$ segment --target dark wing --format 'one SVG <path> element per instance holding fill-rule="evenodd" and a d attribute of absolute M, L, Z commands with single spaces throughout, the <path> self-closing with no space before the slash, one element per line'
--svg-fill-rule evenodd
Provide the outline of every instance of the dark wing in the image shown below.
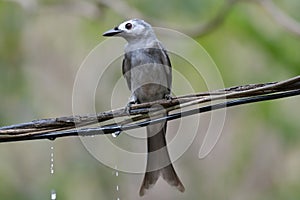
<path fill-rule="evenodd" d="M 160 62 L 165 66 L 164 68 L 167 80 L 167 84 L 169 92 L 171 95 L 172 79 L 172 66 L 167 52 L 164 48 L 162 44 L 159 41 L 157 44 L 156 42 L 155 48 L 159 49 L 160 55 L 158 57 L 160 58 Z"/>
<path fill-rule="evenodd" d="M 168 88 L 171 95 L 172 78 L 172 68 L 171 63 L 167 52 L 164 48 L 163 51 L 164 54 L 163 55 L 162 62 L 164 66 L 169 66 L 164 68 L 166 72 L 166 73 Z"/>
<path fill-rule="evenodd" d="M 131 59 L 130 55 L 127 54 L 129 53 L 125 53 L 125 54 L 122 64 L 122 73 L 127 82 L 127 84 L 130 91 L 131 89 L 131 71 L 130 73 L 131 67 Z"/>

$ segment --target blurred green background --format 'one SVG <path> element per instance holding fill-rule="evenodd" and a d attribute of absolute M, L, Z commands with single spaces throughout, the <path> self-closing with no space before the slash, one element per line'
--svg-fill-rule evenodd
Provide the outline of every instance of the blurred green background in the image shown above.
<path fill-rule="evenodd" d="M 30 121 L 36 119 L 72 115 L 72 89 L 77 70 L 85 57 L 95 46 L 105 39 L 100 34 L 128 18 L 141 17 L 153 25 L 175 29 L 191 36 L 205 48 L 218 66 L 226 87 L 243 84 L 283 80 L 300 74 L 300 37 L 279 25 L 257 1 L 231 1 L 231 6 L 226 6 L 229 2 L 221 0 L 126 0 L 96 0 L 92 1 L 50 0 L 9 0 L 0 2 L 0 126 Z M 205 133 L 200 131 L 192 145 L 174 165 L 186 188 L 186 192 L 181 194 L 161 180 L 144 199 L 273 199 L 300 199 L 300 148 L 299 97 L 292 98 L 238 107 L 229 109 L 221 138 L 212 152 L 204 159 L 198 160 L 198 152 Z M 78 138 L 65 138 L 54 141 L 32 141 L 0 144 L 0 199 L 29 200 L 49 199 L 52 188 L 56 190 L 58 199 L 86 200 L 103 199 L 139 199 L 138 194 L 142 176 L 122 173 L 116 178 L 114 170 L 101 164 L 88 153 Z M 273 2 L 285 13 L 296 20 L 300 21 L 300 2 L 296 0 L 281 1 L 277 0 Z M 227 12 L 221 17 L 221 23 L 214 25 L 210 32 L 202 35 L 201 27 L 224 11 L 224 7 Z M 121 65 L 119 70 L 106 79 L 107 89 L 121 74 Z M 98 98 L 98 111 L 109 110 L 107 99 Z M 54 149 L 54 175 L 50 174 L 50 154 L 52 145 Z M 205 124 L 209 115 L 204 115 L 201 124 Z M 198 91 L 205 91 L 206 87 L 199 87 Z M 178 67 L 174 60 L 173 65 Z M 118 184 L 119 191 L 115 190 Z"/>

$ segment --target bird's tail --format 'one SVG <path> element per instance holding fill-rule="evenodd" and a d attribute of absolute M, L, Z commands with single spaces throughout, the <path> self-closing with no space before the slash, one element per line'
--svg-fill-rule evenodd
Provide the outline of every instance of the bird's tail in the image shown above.
<path fill-rule="evenodd" d="M 148 149 L 147 164 L 147 169 L 139 193 L 141 197 L 145 194 L 145 190 L 150 189 L 157 181 L 160 175 L 167 182 L 172 186 L 176 187 L 179 191 L 184 192 L 185 189 L 174 169 L 169 156 L 166 144 L 165 133 L 166 133 L 167 123 L 166 122 L 158 124 L 155 124 L 147 126 L 147 137 L 148 135 L 147 144 Z"/>

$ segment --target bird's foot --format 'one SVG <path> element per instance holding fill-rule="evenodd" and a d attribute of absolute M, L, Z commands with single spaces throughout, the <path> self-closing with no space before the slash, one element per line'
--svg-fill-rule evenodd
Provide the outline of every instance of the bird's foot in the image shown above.
<path fill-rule="evenodd" d="M 132 105 L 137 103 L 137 99 L 135 95 L 132 95 L 129 99 L 129 101 L 125 107 L 125 111 L 129 116 L 131 113 L 131 107 Z"/>
<path fill-rule="evenodd" d="M 166 94 L 165 97 L 166 100 L 173 100 L 173 96 L 172 98 L 171 94 Z"/>

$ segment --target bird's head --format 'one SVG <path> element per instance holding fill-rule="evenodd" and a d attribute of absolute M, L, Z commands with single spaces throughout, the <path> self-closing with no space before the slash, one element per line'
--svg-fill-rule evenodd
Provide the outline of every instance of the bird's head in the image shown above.
<path fill-rule="evenodd" d="M 136 40 L 140 40 L 147 39 L 153 37 L 155 37 L 155 35 L 151 26 L 151 25 L 142 20 L 138 19 L 133 19 L 124 22 L 114 28 L 103 33 L 103 36 L 115 36 L 122 37 L 128 41 L 129 42 Z"/>

